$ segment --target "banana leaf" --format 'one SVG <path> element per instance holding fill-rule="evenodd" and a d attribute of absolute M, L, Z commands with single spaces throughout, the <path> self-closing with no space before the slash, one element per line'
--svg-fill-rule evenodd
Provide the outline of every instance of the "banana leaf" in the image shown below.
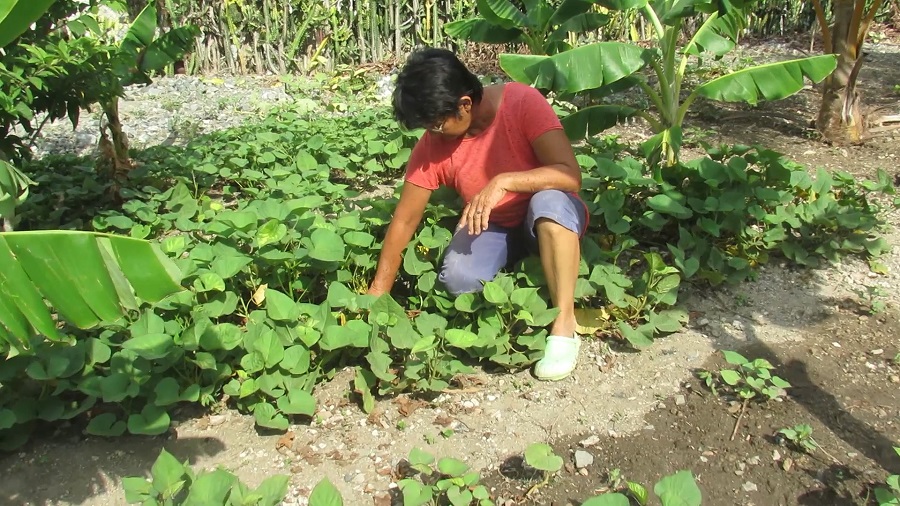
<path fill-rule="evenodd" d="M 483 18 L 492 23 L 506 29 L 531 27 L 531 23 L 527 16 L 520 11 L 515 5 L 508 0 L 477 0 L 476 5 L 479 13 Z"/>
<path fill-rule="evenodd" d="M 609 24 L 611 18 L 607 14 L 595 13 L 585 13 L 574 16 L 570 18 L 563 23 L 550 35 L 549 39 L 561 39 L 566 37 L 570 33 L 574 33 L 579 34 L 598 29 Z"/>
<path fill-rule="evenodd" d="M 3 0 L 0 4 L 0 49 L 14 40 L 27 30 L 33 22 L 37 21 L 49 8 L 53 4 L 55 0 Z"/>
<path fill-rule="evenodd" d="M 0 315 L 0 351 L 7 351 L 11 356 L 26 352 L 33 337 L 39 334 L 52 340 L 63 339 L 48 305 L 53 308 L 61 319 L 81 328 L 91 328 L 101 323 L 116 321 L 128 310 L 138 310 L 140 301 L 155 302 L 181 289 L 181 272 L 153 243 L 128 237 L 77 231 L 30 231 L 0 233 Z"/>
<path fill-rule="evenodd" d="M 622 11 L 630 9 L 637 9 L 642 8 L 648 4 L 649 0 L 597 0 L 596 3 L 601 6 L 611 10 Z"/>
<path fill-rule="evenodd" d="M 744 27 L 745 22 L 742 16 L 734 11 L 721 18 L 717 13 L 712 14 L 696 32 L 689 42 L 684 46 L 683 51 L 688 54 L 697 55 L 705 52 L 718 56 L 722 56 L 728 53 L 735 47 L 738 34 Z"/>
<path fill-rule="evenodd" d="M 562 93 L 573 93 L 601 87 L 633 74 L 645 66 L 648 57 L 645 50 L 635 45 L 617 42 L 602 42 L 583 46 L 551 56 L 504 54 L 500 55 L 500 66 L 513 80 L 532 85 L 537 88 Z"/>
<path fill-rule="evenodd" d="M 584 108 L 561 119 L 565 131 L 570 140 L 576 141 L 595 135 L 600 132 L 610 128 L 636 114 L 638 110 L 627 106 L 607 105 L 598 105 Z"/>
<path fill-rule="evenodd" d="M 468 40 L 475 42 L 494 44 L 499 44 L 513 42 L 519 40 L 522 34 L 521 30 L 517 28 L 503 29 L 482 18 L 471 18 L 447 23 L 444 27 L 445 33 L 451 37 Z"/>
<path fill-rule="evenodd" d="M 716 101 L 758 103 L 760 99 L 767 100 L 780 100 L 801 91 L 805 83 L 804 77 L 817 83 L 832 73 L 836 67 L 836 55 L 823 55 L 757 66 L 732 73 L 710 81 L 696 88 L 693 93 Z"/>
<path fill-rule="evenodd" d="M 186 26 L 173 29 L 163 34 L 151 42 L 140 61 L 140 70 L 145 73 L 161 70 L 181 58 L 194 47 L 195 38 L 199 35 L 199 29 L 194 26 Z"/>
<path fill-rule="evenodd" d="M 548 20 L 548 25 L 554 25 L 563 24 L 575 17 L 589 12 L 594 4 L 593 0 L 564 0 L 559 6 Z"/>

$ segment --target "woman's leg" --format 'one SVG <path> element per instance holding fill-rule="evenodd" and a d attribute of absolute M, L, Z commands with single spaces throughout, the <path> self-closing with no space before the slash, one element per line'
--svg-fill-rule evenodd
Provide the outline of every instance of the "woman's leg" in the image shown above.
<path fill-rule="evenodd" d="M 574 369 L 580 343 L 575 334 L 574 296 L 580 261 L 580 237 L 587 225 L 588 218 L 585 207 L 578 197 L 556 190 L 547 190 L 535 194 L 532 198 L 525 224 L 527 237 L 537 242 L 542 264 L 553 304 L 561 311 L 551 327 L 544 358 L 536 364 L 535 373 L 539 379 L 562 379 Z"/>
<path fill-rule="evenodd" d="M 482 291 L 483 282 L 492 280 L 498 272 L 512 261 L 522 257 L 525 249 L 521 245 L 521 237 L 519 233 L 491 223 L 488 228 L 478 235 L 470 235 L 465 228 L 458 230 L 454 235 L 446 252 L 439 278 L 452 295 Z"/>

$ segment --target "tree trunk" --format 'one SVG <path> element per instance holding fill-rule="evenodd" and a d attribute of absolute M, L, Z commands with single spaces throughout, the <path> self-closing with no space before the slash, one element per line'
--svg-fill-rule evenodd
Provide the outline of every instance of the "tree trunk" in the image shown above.
<path fill-rule="evenodd" d="M 127 137 L 123 130 L 118 111 L 118 96 L 101 105 L 108 124 L 101 129 L 101 137 L 99 142 L 100 154 L 100 170 L 105 170 L 108 176 L 113 182 L 112 189 L 117 193 L 117 185 L 133 167 L 129 154 L 129 146 Z"/>
<path fill-rule="evenodd" d="M 834 23 L 830 30 L 830 37 L 824 36 L 828 27 L 823 28 L 824 53 L 837 55 L 837 66 L 834 72 L 824 80 L 821 105 L 816 122 L 816 127 L 826 140 L 838 144 L 853 144 L 862 142 L 866 132 L 866 125 L 861 98 L 856 88 L 858 74 L 863 62 L 861 48 L 868 26 L 862 16 L 865 0 L 834 0 L 832 5 Z M 877 9 L 880 2 L 870 8 Z"/>

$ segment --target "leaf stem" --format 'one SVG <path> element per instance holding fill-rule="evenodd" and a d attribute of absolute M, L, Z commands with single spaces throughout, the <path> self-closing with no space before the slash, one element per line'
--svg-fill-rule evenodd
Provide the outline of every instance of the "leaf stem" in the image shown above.
<path fill-rule="evenodd" d="M 648 2 L 642 9 L 645 15 L 651 22 L 657 34 L 660 39 L 664 37 L 665 31 L 656 13 L 653 9 L 652 5 Z"/>

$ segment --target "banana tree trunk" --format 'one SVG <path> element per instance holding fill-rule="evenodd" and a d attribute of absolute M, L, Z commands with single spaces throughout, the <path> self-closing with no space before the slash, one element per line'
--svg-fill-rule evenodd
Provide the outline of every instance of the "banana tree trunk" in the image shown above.
<path fill-rule="evenodd" d="M 833 27 L 823 26 L 824 53 L 838 55 L 836 70 L 824 81 L 821 103 L 815 126 L 826 140 L 837 144 L 858 143 L 863 141 L 866 131 L 866 121 L 860 96 L 856 88 L 858 74 L 863 62 L 861 50 L 870 21 L 870 16 L 863 16 L 865 11 L 865 0 L 833 0 Z M 819 14 L 820 25 L 824 25 L 824 12 L 816 1 L 817 14 Z M 877 0 L 871 8 L 871 15 L 879 8 L 881 1 Z"/>
<path fill-rule="evenodd" d="M 101 130 L 100 148 L 101 162 L 113 181 L 119 181 L 133 166 L 129 153 L 129 146 L 127 137 L 122 128 L 118 108 L 118 97 L 113 97 L 110 101 L 103 103 L 102 107 L 108 123 Z"/>

